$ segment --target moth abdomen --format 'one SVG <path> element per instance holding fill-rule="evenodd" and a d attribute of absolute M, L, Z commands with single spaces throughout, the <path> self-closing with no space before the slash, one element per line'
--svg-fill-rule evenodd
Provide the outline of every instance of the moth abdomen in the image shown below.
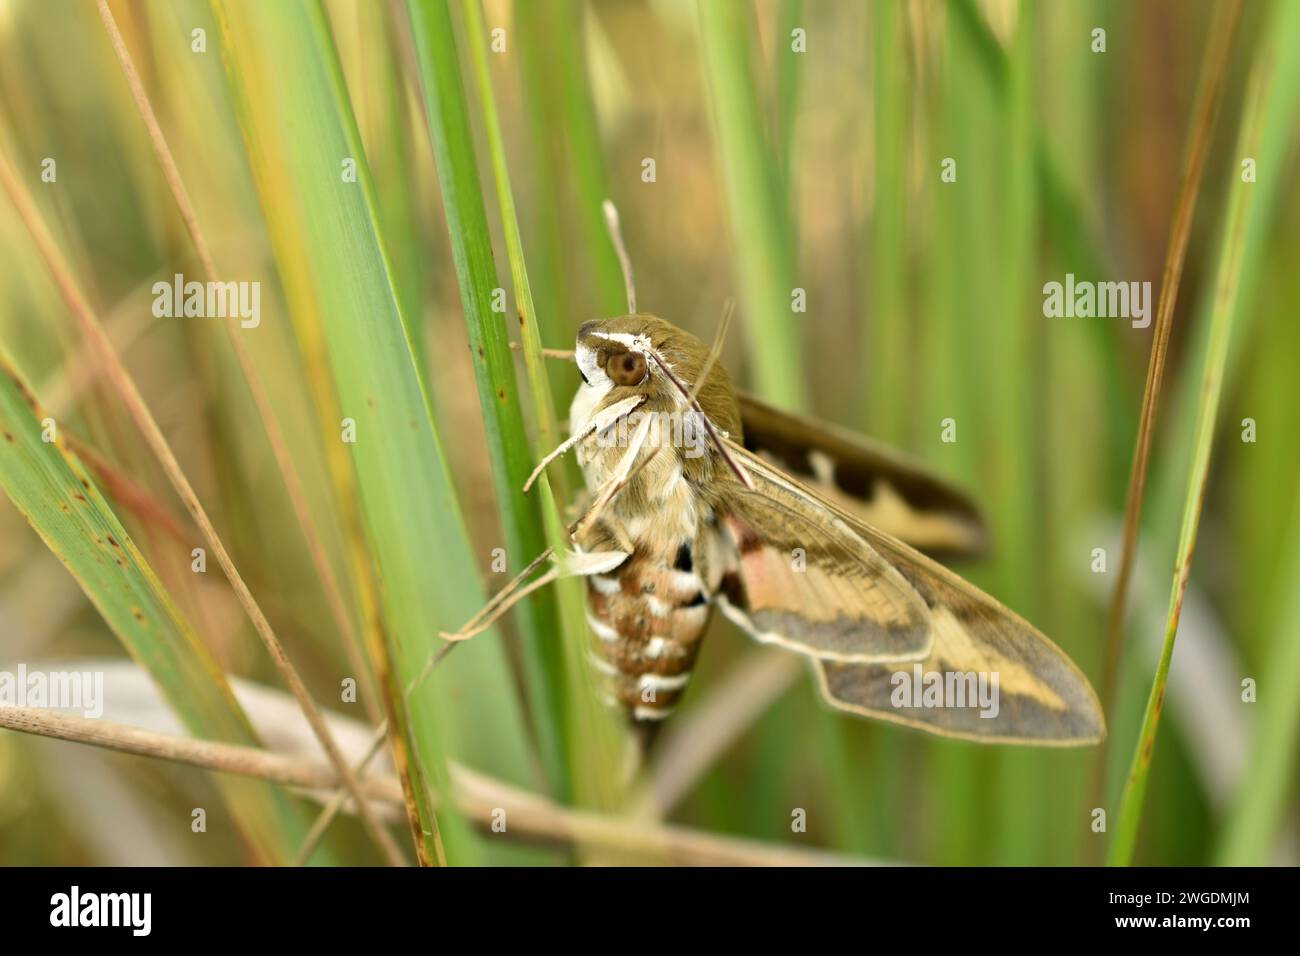
<path fill-rule="evenodd" d="M 588 577 L 589 622 L 596 637 L 592 651 L 593 663 L 605 679 L 609 698 L 634 721 L 661 721 L 673 711 L 689 683 L 712 604 L 705 583 L 694 568 L 681 570 L 683 548 L 664 550 L 638 545 L 631 557 L 613 573 Z"/>

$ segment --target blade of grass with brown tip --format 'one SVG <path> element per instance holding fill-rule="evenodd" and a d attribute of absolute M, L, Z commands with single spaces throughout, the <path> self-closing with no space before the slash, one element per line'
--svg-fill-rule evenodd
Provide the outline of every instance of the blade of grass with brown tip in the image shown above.
<path fill-rule="evenodd" d="M 1219 8 L 1215 21 L 1211 24 L 1201 82 L 1193 115 L 1189 150 L 1176 205 L 1157 306 L 1154 333 L 1126 502 L 1121 557 L 1108 613 L 1101 699 L 1105 708 L 1109 709 L 1123 641 L 1123 617 L 1134 560 L 1149 463 L 1150 445 L 1161 394 L 1169 339 L 1201 180 L 1234 39 L 1241 14 L 1241 3 L 1237 0 Z"/>

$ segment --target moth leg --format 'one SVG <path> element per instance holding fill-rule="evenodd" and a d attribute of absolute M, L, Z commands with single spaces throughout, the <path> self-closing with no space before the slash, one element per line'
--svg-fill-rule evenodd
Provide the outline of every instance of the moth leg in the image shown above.
<path fill-rule="evenodd" d="M 478 626 L 484 619 L 492 615 L 523 586 L 530 576 L 553 554 L 553 548 L 547 548 L 540 554 L 518 575 L 496 593 L 461 629 L 455 632 L 440 632 L 440 636 L 447 640 L 458 640 L 480 632 L 483 628 Z M 490 619 L 494 621 L 501 615 L 498 613 Z"/>
<path fill-rule="evenodd" d="M 574 350 L 543 348 L 541 351 L 544 359 L 558 360 L 568 362 L 573 362 L 576 354 Z M 510 347 L 512 351 L 522 351 L 522 347 L 521 343 L 512 341 Z"/>
<path fill-rule="evenodd" d="M 617 421 L 621 417 L 633 410 L 645 400 L 643 396 L 636 395 L 618 402 L 597 412 L 579 431 L 575 432 L 541 460 L 527 479 L 522 489 L 526 494 L 532 485 L 549 464 L 569 451 L 589 435 L 600 431 Z"/>
<path fill-rule="evenodd" d="M 504 587 L 468 622 L 456 632 L 439 632 L 442 638 L 449 641 L 459 641 L 473 637 L 489 627 L 526 596 L 564 576 L 603 574 L 619 566 L 632 553 L 632 544 L 620 536 L 609 542 L 610 535 L 605 534 L 600 546 L 595 548 L 578 545 L 576 551 L 567 555 L 552 568 L 533 580 L 527 580 L 546 561 L 554 558 L 554 549 L 549 548 L 536 558 L 514 579 Z M 585 541 L 590 545 L 590 533 L 602 510 L 627 481 L 635 458 L 646 441 L 650 419 L 646 417 L 639 425 L 626 452 L 610 477 L 597 491 L 594 502 L 570 530 L 571 539 L 577 542 Z M 534 473 L 534 478 L 564 446 L 540 464 Z M 638 395 L 634 401 L 638 404 L 642 400 Z"/>
<path fill-rule="evenodd" d="M 624 453 L 608 478 L 596 492 L 593 504 L 575 526 L 573 533 L 575 538 L 582 538 L 591 528 L 616 494 L 629 483 L 633 475 L 633 464 L 648 440 L 651 418 L 647 416 L 641 420 L 632 436 Z M 657 448 L 650 455 L 657 453 L 661 449 Z"/>
<path fill-rule="evenodd" d="M 490 627 L 525 597 L 563 577 L 603 574 L 619 566 L 630 555 L 629 551 L 612 550 L 591 552 L 579 550 L 565 555 L 556 562 L 553 549 L 548 548 L 528 565 L 523 572 L 497 592 L 463 627 L 454 632 L 440 632 L 440 637 L 451 642 L 462 641 L 473 637 Z M 529 577 L 548 559 L 556 565 L 530 581 Z"/>

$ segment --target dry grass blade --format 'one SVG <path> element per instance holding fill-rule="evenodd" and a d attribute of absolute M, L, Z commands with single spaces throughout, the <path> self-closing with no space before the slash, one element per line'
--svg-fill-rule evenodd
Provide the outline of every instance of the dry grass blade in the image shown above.
<path fill-rule="evenodd" d="M 1149 771 L 1165 697 L 1169 670 L 1189 579 L 1205 496 L 1216 424 L 1234 317 L 1238 307 L 1243 254 L 1254 192 L 1249 184 L 1236 182 L 1233 189 L 1219 251 L 1209 342 L 1204 362 L 1200 402 L 1197 411 L 1194 458 L 1188 478 L 1163 644 L 1125 783 L 1114 834 L 1108 853 L 1109 865 L 1129 865 L 1133 857 Z M 1242 117 L 1239 142 L 1240 155 L 1253 155 L 1258 151 L 1263 123 L 1265 94 L 1273 74 L 1273 58 L 1267 54 L 1257 62 Z"/>
<path fill-rule="evenodd" d="M 269 444 L 306 543 L 310 557 L 319 577 L 329 610 L 345 646 L 354 671 L 363 682 L 370 685 L 371 671 L 364 658 L 352 616 L 347 609 L 338 580 L 327 557 L 308 504 L 297 466 L 290 452 L 266 391 L 240 335 L 236 317 L 228 314 L 223 324 L 266 433 Z M 178 211 L 208 280 L 219 281 L 217 268 L 176 162 L 129 51 L 106 0 L 97 0 L 98 10 L 136 106 L 149 134 L 149 138 Z M 373 702 L 379 697 L 371 685 L 361 697 L 374 720 L 379 716 Z"/>
<path fill-rule="evenodd" d="M 1122 553 L 1108 614 L 1101 699 L 1105 709 L 1110 710 L 1121 651 L 1124 613 L 1134 560 L 1148 470 L 1151 441 L 1161 393 L 1172 323 L 1202 175 L 1236 31 L 1241 17 L 1241 0 L 1236 0 L 1220 8 L 1215 22 L 1211 25 L 1197 105 L 1194 112 L 1190 148 L 1178 196 L 1163 273 L 1133 465 L 1126 499 Z"/>
<path fill-rule="evenodd" d="M 1190 146 L 1173 219 L 1163 274 L 1132 467 L 1127 492 L 1120 563 L 1108 610 L 1100 697 L 1105 714 L 1113 714 L 1116 686 L 1123 647 L 1123 628 L 1127 596 L 1134 565 L 1155 420 L 1161 394 L 1173 317 L 1201 180 L 1241 10 L 1240 1 L 1221 8 L 1211 28 L 1193 120 Z M 1098 746 L 1092 768 L 1090 807 L 1103 802 L 1113 737 Z"/>
<path fill-rule="evenodd" d="M 775 866 L 878 865 L 875 861 L 826 852 L 791 849 L 705 833 L 680 827 L 642 825 L 621 818 L 567 809 L 548 800 L 460 766 L 453 766 L 454 795 L 464 815 L 489 828 L 504 807 L 511 823 L 507 835 L 539 841 L 590 844 L 633 855 L 666 858 L 680 864 L 712 866 Z M 338 778 L 330 767 L 312 761 L 253 748 L 173 736 L 112 722 L 59 714 L 41 708 L 0 708 L 0 727 L 29 734 L 80 743 L 144 757 L 166 760 L 215 771 L 263 779 L 289 786 L 317 790 L 335 787 Z M 365 796 L 399 807 L 403 804 L 402 785 L 393 776 L 367 776 L 360 781 Z"/>
<path fill-rule="evenodd" d="M 305 866 L 310 859 L 318 844 L 344 804 L 348 796 L 348 790 L 339 787 L 324 807 L 304 839 L 295 859 L 295 865 Z M 360 778 L 379 751 L 387 738 L 388 724 L 386 720 L 377 730 L 365 754 L 356 764 L 356 773 Z"/>
<path fill-rule="evenodd" d="M 237 568 L 133 380 L 76 283 L 36 207 L 18 179 L 6 156 L 0 153 L 0 179 L 29 232 L 86 340 L 95 347 L 107 378 L 153 452 L 181 500 L 194 519 L 272 659 L 294 695 L 344 784 L 358 801 L 359 813 L 372 837 L 395 866 L 405 862 L 390 833 L 377 820 L 362 797 L 354 774 L 344 761 L 314 701 Z"/>

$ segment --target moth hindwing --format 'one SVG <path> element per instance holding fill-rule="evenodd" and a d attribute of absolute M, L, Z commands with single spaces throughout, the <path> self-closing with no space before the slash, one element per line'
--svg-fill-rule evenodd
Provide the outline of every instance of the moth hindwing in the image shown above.
<path fill-rule="evenodd" d="M 745 448 L 794 477 L 863 522 L 885 532 L 930 555 L 951 558 L 978 556 L 987 550 L 989 533 L 974 502 L 964 493 L 901 452 L 828 423 L 782 411 L 742 391 L 738 395 Z"/>

